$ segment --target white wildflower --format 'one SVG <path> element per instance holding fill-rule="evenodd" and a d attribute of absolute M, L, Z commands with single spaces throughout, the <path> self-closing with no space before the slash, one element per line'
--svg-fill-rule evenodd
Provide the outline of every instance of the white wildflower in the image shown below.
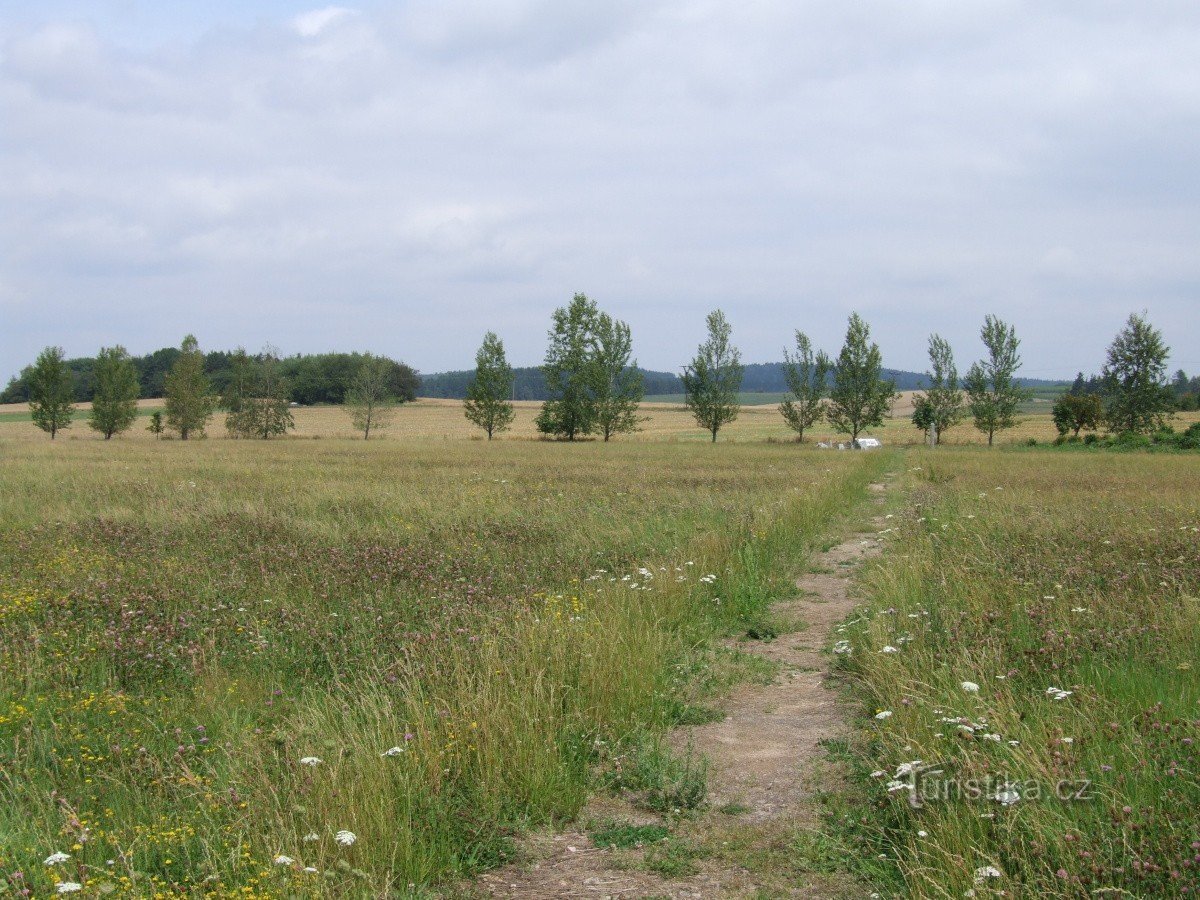
<path fill-rule="evenodd" d="M 295 861 L 292 857 L 281 854 L 275 856 L 273 861 L 275 865 L 284 866 L 290 866 Z"/>
<path fill-rule="evenodd" d="M 70 854 L 61 851 L 50 854 L 44 861 L 44 865 L 51 866 L 67 861 L 71 858 Z"/>
<path fill-rule="evenodd" d="M 314 874 L 318 872 L 317 868 L 311 866 L 303 867 L 303 872 L 310 874 Z"/>
<path fill-rule="evenodd" d="M 1006 783 L 1003 788 L 992 797 L 1003 805 L 1009 806 L 1014 804 L 1020 800 L 1020 796 L 1013 785 Z"/>
<path fill-rule="evenodd" d="M 306 842 L 315 842 L 320 840 L 319 836 L 316 832 L 311 832 L 303 836 L 302 840 Z"/>
<path fill-rule="evenodd" d="M 875 715 L 875 719 L 880 720 L 885 720 L 893 716 L 893 712 L 889 710 L 884 710 L 879 712 Z"/>
<path fill-rule="evenodd" d="M 380 755 L 384 757 L 392 757 L 400 755 L 406 752 L 405 749 L 399 746 L 393 746 Z"/>
<path fill-rule="evenodd" d="M 852 654 L 853 650 L 850 640 L 841 640 L 834 644 L 832 649 L 835 654 L 844 655 Z"/>
<path fill-rule="evenodd" d="M 57 893 L 60 894 L 74 893 L 82 890 L 82 884 L 75 882 L 66 881 L 58 884 L 57 887 Z"/>
<path fill-rule="evenodd" d="M 353 832 L 346 830 L 339 830 L 335 835 L 335 839 L 338 844 L 348 847 L 352 845 L 356 842 L 357 838 Z"/>
<path fill-rule="evenodd" d="M 994 866 L 988 865 L 976 869 L 974 873 L 974 879 L 976 883 L 981 883 L 990 878 L 998 878 L 1002 877 L 1001 871 Z"/>
<path fill-rule="evenodd" d="M 923 838 L 928 837 L 928 832 L 924 830 L 919 830 L 917 833 L 918 837 L 919 837 Z"/>
<path fill-rule="evenodd" d="M 978 684 L 971 681 L 964 681 L 960 684 L 963 691 L 970 692 L 978 692 L 980 689 Z"/>
<path fill-rule="evenodd" d="M 310 767 L 315 767 L 321 764 L 322 760 L 318 757 L 312 756 L 306 756 L 299 759 L 300 764 Z"/>
<path fill-rule="evenodd" d="M 880 652 L 886 654 L 896 653 L 899 652 L 898 648 L 890 645 L 887 645 L 882 648 Z"/>

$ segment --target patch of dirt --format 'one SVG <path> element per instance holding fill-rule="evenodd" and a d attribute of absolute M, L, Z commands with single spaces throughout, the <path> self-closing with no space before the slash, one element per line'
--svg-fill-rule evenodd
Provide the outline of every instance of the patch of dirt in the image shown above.
<path fill-rule="evenodd" d="M 855 604 L 849 593 L 851 572 L 861 561 L 881 552 L 874 531 L 854 536 L 812 558 L 812 571 L 797 580 L 797 598 L 774 605 L 775 618 L 784 623 L 803 623 L 802 630 L 781 634 L 769 642 L 737 642 L 736 647 L 777 662 L 780 674 L 771 685 L 741 684 L 721 703 L 727 714 L 722 721 L 678 730 L 669 738 L 675 749 L 702 753 L 709 761 L 707 810 L 700 818 L 679 824 L 677 839 L 710 849 L 732 843 L 736 834 L 757 829 L 756 840 L 769 844 L 773 830 L 784 836 L 799 828 L 816 829 L 820 822 L 815 800 L 824 740 L 837 737 L 847 729 L 847 715 L 829 681 L 828 659 L 823 653 L 835 627 L 849 616 Z M 854 886 L 835 876 L 803 875 L 803 883 L 784 883 L 731 862 L 728 854 L 718 852 L 695 861 L 696 873 L 671 880 L 640 868 L 640 852 L 595 848 L 584 831 L 574 830 L 564 833 L 534 836 L 523 849 L 531 862 L 507 867 L 481 876 L 474 888 L 478 896 L 519 898 L 701 898 L 769 896 L 826 897 L 844 894 Z M 638 821 L 647 817 L 621 801 L 597 797 L 580 815 L 579 822 L 617 818 Z M 883 503 L 887 485 L 871 484 L 874 503 Z M 871 520 L 877 531 L 885 520 L 877 517 Z M 720 813 L 721 808 L 737 810 L 733 816 Z"/>

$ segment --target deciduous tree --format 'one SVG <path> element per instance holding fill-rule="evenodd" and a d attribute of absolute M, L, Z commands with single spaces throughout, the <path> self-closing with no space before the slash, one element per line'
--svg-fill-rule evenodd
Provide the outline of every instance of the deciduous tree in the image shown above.
<path fill-rule="evenodd" d="M 1131 315 L 1108 349 L 1106 364 L 1101 375 L 1104 399 L 1104 417 L 1108 428 L 1115 432 L 1149 432 L 1164 426 L 1172 414 L 1174 405 L 1166 377 L 1169 349 L 1163 341 L 1161 333 L 1150 324 L 1143 313 Z"/>
<path fill-rule="evenodd" d="M 136 419 L 139 388 L 137 372 L 129 355 L 123 346 L 101 349 L 94 364 L 95 385 L 92 408 L 89 423 L 90 427 L 104 435 L 105 440 L 128 429 Z"/>
<path fill-rule="evenodd" d="M 795 333 L 796 350 L 793 356 L 785 347 L 783 373 L 789 394 L 779 408 L 788 426 L 797 433 L 799 442 L 803 442 L 804 432 L 824 416 L 824 399 L 828 391 L 828 376 L 833 363 L 824 352 L 818 351 L 814 354 L 810 339 L 798 329 Z"/>
<path fill-rule="evenodd" d="M 635 361 L 631 361 L 632 346 L 630 329 L 627 323 L 614 319 L 605 313 L 600 313 L 597 320 L 593 365 L 597 367 L 596 427 L 607 443 L 613 435 L 637 431 L 645 417 L 638 416 L 638 407 L 644 395 L 643 377 Z"/>
<path fill-rule="evenodd" d="M 927 373 L 929 385 L 923 393 L 916 395 L 914 402 L 913 423 L 924 431 L 935 429 L 936 440 L 940 440 L 942 435 L 961 421 L 963 414 L 963 394 L 959 387 L 958 373 L 954 362 L 952 349 L 947 341 L 937 334 L 932 334 L 929 339 L 928 349 L 931 367 Z"/>
<path fill-rule="evenodd" d="M 36 426 L 48 433 L 53 441 L 59 431 L 70 426 L 74 409 L 74 389 L 71 375 L 64 361 L 64 350 L 59 347 L 47 347 L 39 355 L 29 373 L 30 407 L 32 420 Z"/>
<path fill-rule="evenodd" d="M 1095 430 L 1103 419 L 1103 408 L 1100 396 L 1093 394 L 1078 394 L 1067 392 L 1058 397 L 1052 408 L 1053 421 L 1060 435 L 1064 435 L 1071 430 L 1077 438 L 1082 429 Z"/>
<path fill-rule="evenodd" d="M 543 405 L 536 422 L 539 433 L 563 437 L 570 441 L 594 431 L 597 417 L 597 401 L 601 392 L 599 367 L 595 363 L 599 312 L 595 302 L 578 292 L 568 306 L 555 310 L 549 335 L 549 344 L 542 368 L 545 378 L 549 398 Z"/>
<path fill-rule="evenodd" d="M 1013 427 L 1017 424 L 1016 414 L 1019 404 L 1033 395 L 1016 384 L 1015 373 L 1022 363 L 1018 351 L 1020 342 L 1015 334 L 1015 329 L 993 315 L 988 315 L 981 330 L 981 338 L 988 352 L 988 358 L 972 365 L 964 382 L 968 399 L 968 405 L 978 430 L 988 435 L 988 445 L 992 446 L 996 432 Z"/>
<path fill-rule="evenodd" d="M 895 394 L 894 382 L 882 379 L 882 360 L 878 344 L 869 341 L 870 335 L 869 325 L 855 312 L 849 319 L 847 334 L 834 368 L 834 379 L 827 415 L 829 421 L 838 431 L 850 434 L 852 445 L 856 447 L 860 433 L 868 428 L 880 426 Z"/>
<path fill-rule="evenodd" d="M 231 436 L 262 439 L 284 434 L 295 426 L 289 403 L 288 385 L 282 375 L 278 351 L 268 345 L 257 358 L 249 358 L 242 347 L 233 355 L 233 373 L 223 403 L 229 411 L 225 425 Z"/>
<path fill-rule="evenodd" d="M 744 371 L 740 361 L 740 351 L 731 342 L 732 330 L 723 312 L 719 309 L 710 313 L 706 319 L 708 338 L 700 346 L 691 364 L 685 367 L 682 376 L 685 392 L 685 405 L 692 413 L 697 423 L 711 433 L 712 442 L 716 442 L 718 432 L 722 426 L 736 419 L 739 411 L 738 396 Z"/>
<path fill-rule="evenodd" d="M 209 380 L 205 372 L 203 355 L 194 336 L 187 335 L 181 345 L 180 352 L 165 379 L 165 405 L 167 426 L 178 432 L 182 440 L 187 440 L 192 436 L 198 434 L 202 435 L 216 405 L 216 397 L 211 393 Z"/>
<path fill-rule="evenodd" d="M 372 431 L 383 429 L 389 425 L 396 402 L 393 391 L 392 364 L 388 358 L 367 354 L 363 358 L 346 394 L 345 407 L 356 429 L 362 431 L 365 439 L 369 439 Z"/>
<path fill-rule="evenodd" d="M 489 331 L 485 334 L 482 344 L 477 352 L 475 374 L 467 389 L 463 410 L 467 419 L 485 431 L 490 442 L 496 434 L 507 430 L 515 417 L 514 405 L 510 400 L 514 377 L 513 371 L 507 360 L 502 340 L 493 332 Z"/>

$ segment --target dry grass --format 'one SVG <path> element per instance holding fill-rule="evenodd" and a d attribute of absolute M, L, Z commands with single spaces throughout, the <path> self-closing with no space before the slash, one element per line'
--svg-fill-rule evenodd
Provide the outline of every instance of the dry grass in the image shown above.
<path fill-rule="evenodd" d="M 460 400 L 420 399 L 397 409 L 390 426 L 380 435 L 382 440 L 414 439 L 427 440 L 482 440 L 482 433 L 464 418 Z M 708 432 L 699 428 L 682 404 L 643 404 L 642 413 L 648 417 L 641 432 L 616 439 L 622 442 L 701 442 L 709 440 Z M 743 406 L 737 420 L 721 431 L 720 440 L 736 442 L 791 441 L 795 436 L 785 425 L 775 406 Z M 345 411 L 339 407 L 307 407 L 294 410 L 295 438 L 356 438 Z M 907 392 L 895 405 L 892 418 L 870 433 L 890 445 L 919 445 L 924 436 L 909 422 L 912 392 Z M 1044 443 L 1053 440 L 1056 434 L 1049 412 L 1021 416 L 1021 424 L 997 438 L 998 443 L 1020 443 L 1032 438 Z M 46 436 L 27 421 L 12 420 L 12 416 L 28 413 L 25 404 L 0 405 L 0 440 L 46 440 Z M 541 403 L 530 401 L 516 402 L 517 416 L 511 431 L 497 439 L 504 441 L 540 440 L 534 422 Z M 986 444 L 986 437 L 966 422 L 946 435 L 944 444 Z M 60 439 L 69 441 L 102 439 L 80 419 Z M 148 421 L 142 416 L 120 441 L 151 441 L 155 438 L 145 430 Z M 813 441 L 836 440 L 840 438 L 822 423 L 810 434 Z M 210 439 L 226 439 L 222 415 L 217 415 L 209 428 Z M 1200 413 L 1182 413 L 1174 420 L 1177 429 L 1200 420 Z M 143 400 L 138 404 L 145 409 L 161 408 L 161 400 Z"/>

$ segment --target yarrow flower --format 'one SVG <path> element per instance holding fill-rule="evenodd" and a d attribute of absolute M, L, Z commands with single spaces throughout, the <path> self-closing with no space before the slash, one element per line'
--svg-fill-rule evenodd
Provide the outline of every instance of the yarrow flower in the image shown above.
<path fill-rule="evenodd" d="M 392 757 L 400 755 L 404 753 L 405 749 L 399 746 L 393 746 L 381 754 L 384 757 Z"/>
<path fill-rule="evenodd" d="M 840 640 L 832 647 L 832 652 L 839 655 L 852 654 L 853 650 L 850 640 Z"/>
<path fill-rule="evenodd" d="M 1001 871 L 993 866 L 989 865 L 975 869 L 974 876 L 975 883 L 982 883 L 990 878 L 998 878 L 1002 877 Z"/>
<path fill-rule="evenodd" d="M 57 887 L 57 894 L 64 894 L 78 892 L 82 890 L 82 886 L 79 882 L 60 882 Z"/>
<path fill-rule="evenodd" d="M 875 719 L 880 720 L 885 720 L 889 718 L 893 715 L 893 712 L 889 710 L 884 710 L 879 712 L 875 715 Z"/>
<path fill-rule="evenodd" d="M 289 866 L 294 862 L 294 858 L 281 854 L 274 857 L 274 864 L 281 866 Z"/>
<path fill-rule="evenodd" d="M 50 854 L 44 861 L 45 866 L 52 866 L 66 861 L 71 858 L 70 854 L 61 851 Z"/>
<path fill-rule="evenodd" d="M 299 759 L 300 764 L 311 767 L 315 767 L 321 764 L 322 760 L 318 757 L 312 756 L 306 756 Z"/>
<path fill-rule="evenodd" d="M 887 645 L 881 649 L 880 653 L 890 654 L 900 652 L 895 646 Z"/>
<path fill-rule="evenodd" d="M 347 830 L 339 830 L 335 835 L 335 839 L 338 844 L 348 847 L 354 844 L 357 839 L 356 835 L 352 832 Z"/>
<path fill-rule="evenodd" d="M 980 689 L 978 684 L 970 681 L 964 681 L 960 684 L 962 689 L 967 692 L 978 692 Z"/>
<path fill-rule="evenodd" d="M 315 842 L 320 839 L 318 834 L 314 832 L 310 832 L 304 836 L 302 840 L 306 842 Z"/>
<path fill-rule="evenodd" d="M 1073 691 L 1065 690 L 1052 686 L 1047 689 L 1045 693 L 1050 696 L 1055 700 L 1062 700 L 1072 695 Z"/>

